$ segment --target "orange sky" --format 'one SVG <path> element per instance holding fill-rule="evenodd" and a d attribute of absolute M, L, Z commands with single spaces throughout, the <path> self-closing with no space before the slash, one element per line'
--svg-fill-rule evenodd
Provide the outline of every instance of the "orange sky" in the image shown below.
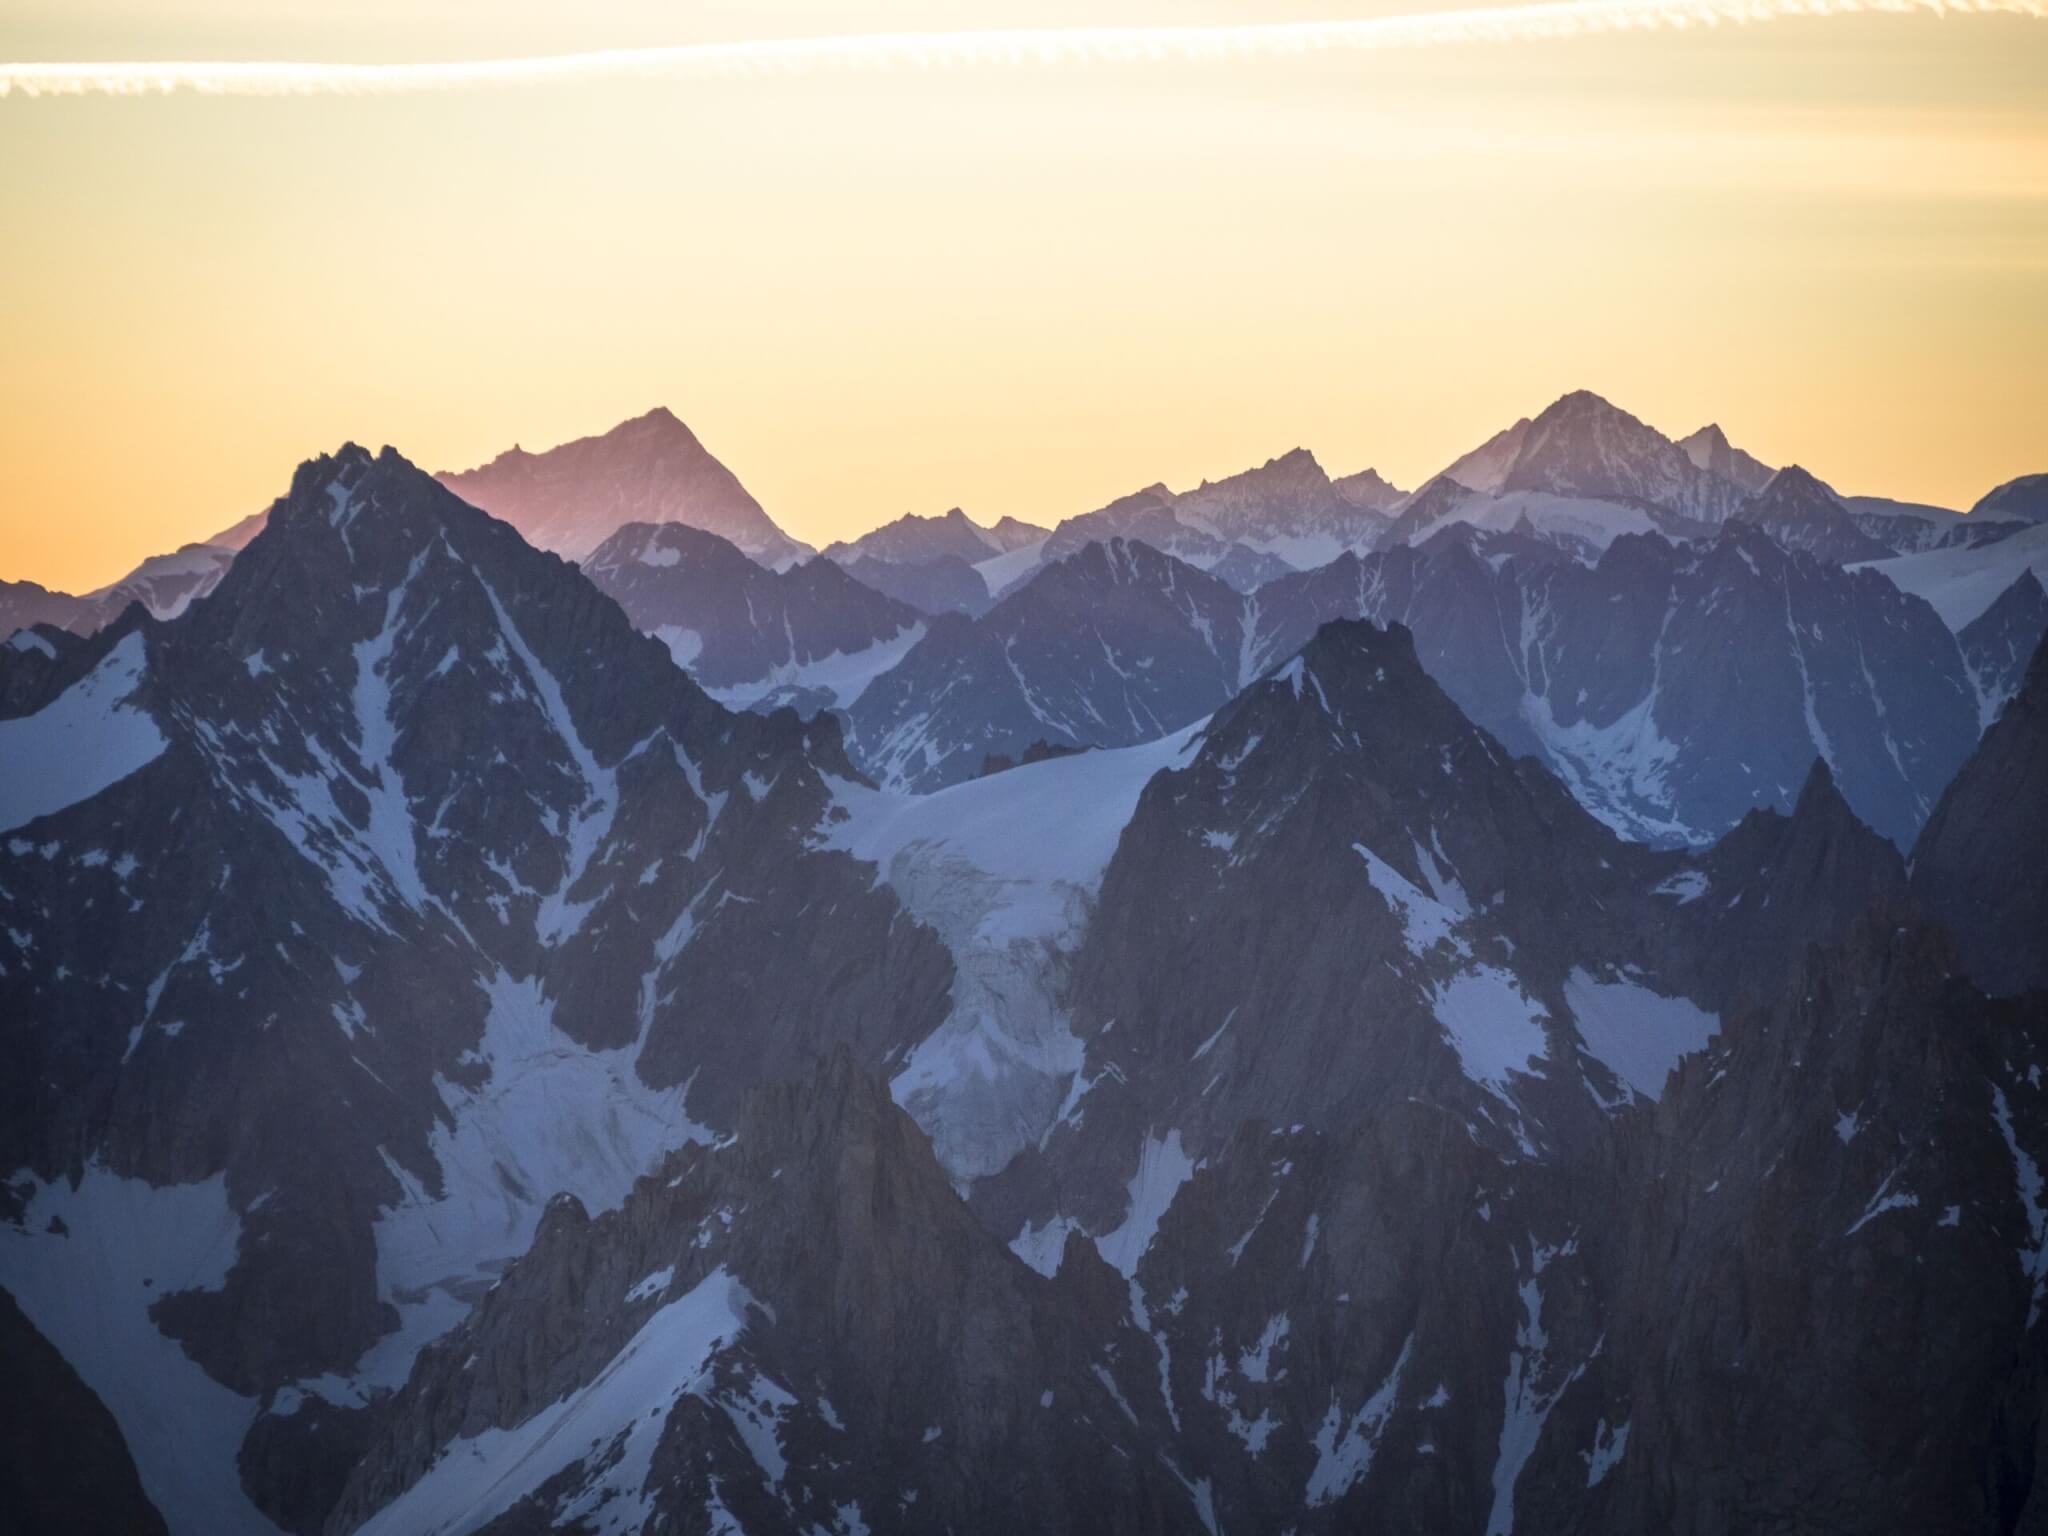
<path fill-rule="evenodd" d="M 1413 54 L 1189 66 L 636 83 L 377 99 L 0 100 L 0 575 L 82 590 L 268 503 L 300 459 L 352 437 L 448 468 L 598 430 L 662 402 L 685 418 L 791 533 L 821 544 L 912 509 L 1054 521 L 1154 479 L 1187 485 L 1307 444 L 1334 474 L 1371 465 L 1410 485 L 1509 421 L 1585 385 L 1677 435 L 1713 418 L 1766 461 L 1798 460 L 1843 489 L 1960 504 L 2048 459 L 2048 23 L 1961 17 L 1841 19 Z M 368 0 L 343 14 L 299 0 L 0 0 L 0 58 L 447 58 L 704 38 L 932 26 L 1276 19 L 1246 4 L 1045 5 L 756 3 L 540 5 Z M 1372 15 L 1320 0 L 1289 16 Z"/>

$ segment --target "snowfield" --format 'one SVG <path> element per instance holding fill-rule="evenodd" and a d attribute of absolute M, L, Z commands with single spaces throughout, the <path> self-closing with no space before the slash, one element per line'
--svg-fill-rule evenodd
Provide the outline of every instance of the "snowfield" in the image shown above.
<path fill-rule="evenodd" d="M 2036 527 L 1985 546 L 1948 548 L 1847 567 L 1853 571 L 1873 571 L 1886 577 L 1900 590 L 1926 599 L 1952 630 L 1961 630 L 1982 614 L 2027 568 L 2048 583 L 2048 522 Z"/>
<path fill-rule="evenodd" d="M 1185 762 L 1207 722 L 1203 720 L 1159 741 L 1125 749 L 1088 752 L 1016 768 L 919 797 L 834 780 L 835 804 L 818 830 L 819 842 L 873 863 L 915 918 L 936 930 L 952 952 L 957 969 L 950 1015 L 907 1059 L 892 1082 L 892 1094 L 927 1132 L 948 1172 L 963 1180 L 994 1173 L 1053 1123 L 1083 1054 L 1056 996 L 1104 873 L 1143 788 L 1158 771 Z"/>
<path fill-rule="evenodd" d="M 260 1405 L 215 1381 L 177 1343 L 160 1332 L 148 1313 L 157 1299 L 186 1290 L 219 1290 L 234 1264 L 241 1230 L 221 1173 L 197 1183 L 156 1187 L 89 1163 L 78 1186 L 26 1178 L 30 1193 L 21 1225 L 0 1223 L 0 1282 L 114 1416 L 147 1494 L 174 1533 L 203 1532 L 226 1536 L 276 1536 L 277 1528 L 254 1507 L 241 1488 L 236 1455 Z"/>

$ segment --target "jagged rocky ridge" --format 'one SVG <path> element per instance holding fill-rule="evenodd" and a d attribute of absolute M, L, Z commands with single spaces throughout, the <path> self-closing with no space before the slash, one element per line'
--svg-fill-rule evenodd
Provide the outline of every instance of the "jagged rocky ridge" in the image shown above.
<path fill-rule="evenodd" d="M 921 614 L 857 581 L 829 559 L 813 559 L 777 573 L 750 560 L 725 539 L 679 523 L 626 525 L 579 563 L 585 575 L 621 607 L 637 629 L 664 641 L 675 661 L 716 697 L 736 707 L 797 703 L 809 713 L 850 704 L 873 677 L 894 664 L 926 632 Z"/>
<path fill-rule="evenodd" d="M 1139 541 L 1094 542 L 1049 566 L 979 619 L 941 615 L 896 666 L 871 682 L 848 711 L 850 738 L 869 773 L 892 785 L 924 791 L 973 778 L 990 755 L 1016 756 L 1039 740 L 1061 745 L 1127 745 L 1153 740 L 1211 711 L 1238 687 L 1244 643 L 1242 598 L 1222 582 Z"/>
<path fill-rule="evenodd" d="M 2001 657 L 2031 643 L 2048 617 L 2021 592 L 1960 649 L 1930 608 L 1881 579 L 1787 551 L 1759 528 L 1738 519 L 1714 538 L 1675 544 L 1655 534 L 1619 537 L 1591 566 L 1528 534 L 1447 526 L 1419 547 L 1401 544 L 1267 583 L 1248 597 L 1139 542 L 1093 546 L 1048 568 L 979 621 L 948 620 L 872 684 L 850 713 L 852 751 L 881 782 L 923 790 L 970 778 L 989 754 L 1013 757 L 1038 739 L 1069 746 L 1120 746 L 1154 738 L 1200 718 L 1300 646 L 1328 619 L 1363 617 L 1412 625 L 1425 666 L 1466 712 L 1516 752 L 1537 754 L 1598 815 L 1629 836 L 1667 844 L 1705 844 L 1757 805 L 1789 807 L 1814 756 L 1828 759 L 1851 806 L 1901 846 L 1908 846 L 2013 674 Z"/>
<path fill-rule="evenodd" d="M 456 1320 L 530 1238 L 544 1202 L 560 1189 L 608 1207 L 668 1148 L 727 1126 L 745 1088 L 840 1043 L 872 1068 L 924 1037 L 943 1015 L 951 968 L 945 949 L 848 857 L 811 847 L 809 833 L 847 767 L 833 720 L 732 715 L 708 698 L 574 568 L 533 548 L 396 456 L 353 449 L 307 465 L 213 595 L 168 625 L 139 612 L 51 659 L 0 725 L 0 753 L 19 768 L 0 795 L 0 1032 L 12 1070 L 0 1084 L 0 1152 L 7 1174 L 0 1281 L 123 1423 L 146 1490 L 177 1529 L 260 1529 L 298 1479 L 240 1486 L 236 1450 L 257 1415 L 351 1403 L 401 1380 L 412 1351 Z"/>
<path fill-rule="evenodd" d="M 1778 471 L 1735 516 L 1763 528 L 1775 541 L 1788 550 L 1802 550 L 1826 562 L 1839 565 L 1886 558 L 1896 551 L 1861 529 L 1835 492 L 1798 465 L 1789 465 Z"/>
<path fill-rule="evenodd" d="M 926 1147 L 844 1060 L 741 1111 L 731 1139 L 681 1151 L 608 1217 L 555 1209 L 529 1256 L 381 1409 L 328 1529 L 410 1529 L 452 1512 L 452 1529 L 526 1529 L 581 1517 L 592 1528 L 890 1529 L 1719 1530 L 1767 1525 L 2006 1530 L 2035 1514 L 2042 1222 L 2032 1191 L 2048 1125 L 2039 1077 L 2047 998 L 1992 1004 L 1954 977 L 1945 941 L 1904 914 L 1902 866 L 1816 769 L 1790 818 L 1762 811 L 1704 855 L 1622 845 L 1531 763 L 1510 761 L 1426 679 L 1403 632 L 1337 624 L 1213 719 L 1145 789 L 1112 858 L 1071 989 L 1085 1060 L 1046 1142 L 958 1206 Z M 1759 958 L 1745 908 L 1768 902 L 1775 954 Z M 1001 1215 L 1051 1199 L 1004 1254 Z M 843 800 L 838 835 L 853 837 L 882 807 Z M 1076 771 L 1067 759 L 963 788 Z"/>

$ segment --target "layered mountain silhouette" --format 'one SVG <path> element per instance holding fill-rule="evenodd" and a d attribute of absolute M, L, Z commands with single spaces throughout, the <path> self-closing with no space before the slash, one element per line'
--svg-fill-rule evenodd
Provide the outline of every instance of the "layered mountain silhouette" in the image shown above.
<path fill-rule="evenodd" d="M 2048 1057 L 2042 764 L 2048 761 L 2048 610 L 2021 490 L 1968 516 L 1843 496 L 1796 465 L 1770 471 L 1709 428 L 1680 444 L 1583 392 L 1515 425 L 1409 495 L 1295 452 L 1189 492 L 1154 487 L 1052 528 L 912 517 L 809 559 L 667 413 L 451 480 L 352 445 L 303 465 L 277 503 L 93 613 L 23 593 L 0 666 L 0 1400 L 10 1427 L 0 1504 L 24 1528 L 198 1532 L 828 1531 L 2026 1530 L 2042 1522 Z"/>

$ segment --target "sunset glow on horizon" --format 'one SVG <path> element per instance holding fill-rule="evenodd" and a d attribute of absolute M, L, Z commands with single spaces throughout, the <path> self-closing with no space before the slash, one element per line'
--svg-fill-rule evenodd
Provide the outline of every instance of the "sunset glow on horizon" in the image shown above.
<path fill-rule="evenodd" d="M 239 100 L 193 95 L 0 99 L 0 329 L 0 575 L 80 592 L 269 504 L 298 462 L 353 438 L 447 470 L 597 432 L 659 404 L 675 410 L 790 534 L 820 546 L 911 511 L 1053 523 L 1155 480 L 1186 487 L 1306 445 L 1333 475 L 1369 466 L 1407 487 L 1571 388 L 1591 388 L 1675 437 L 1713 420 L 1766 463 L 1799 462 L 1843 491 L 1967 507 L 1999 481 L 2048 468 L 2048 24 L 2020 15 L 1841 15 L 1468 47 L 1033 68 L 565 80 L 500 91 Z M 849 11 L 814 0 L 676 7 L 612 0 L 581 9 L 372 0 L 339 25 L 308 3 L 4 0 L 0 60 L 451 61 L 823 34 L 1089 25 L 1240 25 L 1277 19 L 1247 5 L 890 5 Z M 1412 10 L 1318 1 L 1285 17 L 1306 23 Z"/>

